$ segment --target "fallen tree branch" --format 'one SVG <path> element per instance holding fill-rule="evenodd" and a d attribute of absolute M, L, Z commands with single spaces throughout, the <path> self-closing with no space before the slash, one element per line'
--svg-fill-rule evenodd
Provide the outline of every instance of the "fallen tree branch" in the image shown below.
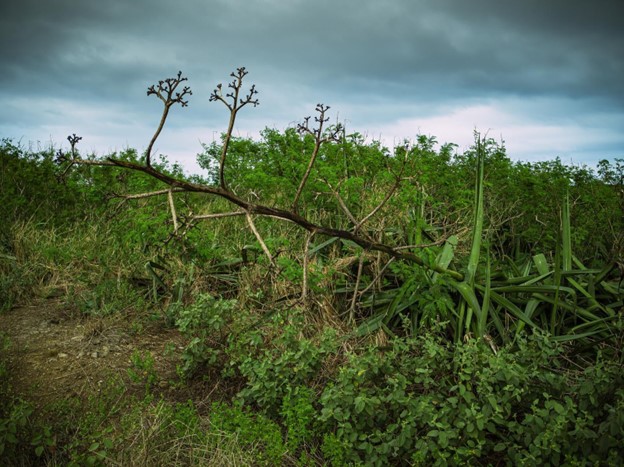
<path fill-rule="evenodd" d="M 310 134 L 315 138 L 315 147 L 306 170 L 296 192 L 291 210 L 284 209 L 250 202 L 240 197 L 227 187 L 224 171 L 229 144 L 232 134 L 237 112 L 248 104 L 258 105 L 258 100 L 253 98 L 257 92 L 252 84 L 248 95 L 241 99 L 240 94 L 244 77 L 247 73 L 245 68 L 238 68 L 236 72 L 230 75 L 235 79 L 228 85 L 231 91 L 223 98 L 220 83 L 210 96 L 210 101 L 220 101 L 230 110 L 230 118 L 221 154 L 219 172 L 219 186 L 212 186 L 194 182 L 172 176 L 153 167 L 151 163 L 151 153 L 154 142 L 160 133 L 167 117 L 169 109 L 173 104 L 179 103 L 184 107 L 189 103 L 183 99 L 186 94 L 191 94 L 190 88 L 184 87 L 181 92 L 176 92 L 177 87 L 187 78 L 183 78 L 180 71 L 177 77 L 158 82 L 158 87 L 151 86 L 148 90 L 148 95 L 154 94 L 162 100 L 165 106 L 160 124 L 148 147 L 144 164 L 111 158 L 104 160 L 81 160 L 75 151 L 75 145 L 80 137 L 73 136 L 70 140 L 72 144 L 72 157 L 69 164 L 112 166 L 143 173 L 169 186 L 166 190 L 134 195 L 127 195 L 126 199 L 136 199 L 167 193 L 172 214 L 175 232 L 179 227 L 178 219 L 173 200 L 173 193 L 183 192 L 208 194 L 222 198 L 239 207 L 241 211 L 229 213 L 211 214 L 191 217 L 191 220 L 245 215 L 248 223 L 270 261 L 273 265 L 272 256 L 254 225 L 252 215 L 266 216 L 291 222 L 315 235 L 324 235 L 351 241 L 366 250 L 381 252 L 394 258 L 413 263 L 442 274 L 446 274 L 457 280 L 463 280 L 463 275 L 459 272 L 426 262 L 417 255 L 375 240 L 365 235 L 358 234 L 357 230 L 386 204 L 396 190 L 401 179 L 399 175 L 394 186 L 378 206 L 361 221 L 357 222 L 338 196 L 339 203 L 355 227 L 354 231 L 342 230 L 316 224 L 298 213 L 298 203 L 322 144 L 329 141 L 337 141 L 342 128 L 339 124 L 323 134 L 323 124 L 328 120 L 325 114 L 329 107 L 319 104 L 316 109 L 320 115 L 315 119 L 319 126 L 313 130 L 308 127 L 309 117 L 298 128 L 299 132 Z"/>
<path fill-rule="evenodd" d="M 383 252 L 398 259 L 413 263 L 442 274 L 447 274 L 458 280 L 463 280 L 463 274 L 453 270 L 440 267 L 434 264 L 426 264 L 423 259 L 416 255 L 406 252 L 386 244 L 376 242 L 349 231 L 318 225 L 297 213 L 283 209 L 249 202 L 239 197 L 230 191 L 219 187 L 204 185 L 177 178 L 157 170 L 152 167 L 128 161 L 109 158 L 102 165 L 112 165 L 144 173 L 168 185 L 186 192 L 205 193 L 222 198 L 239 207 L 247 213 L 272 217 L 278 219 L 292 222 L 309 232 L 315 231 L 319 234 L 352 241 L 364 249 Z M 87 161 L 93 165 L 97 165 L 96 161 Z M 82 163 L 81 159 L 75 163 Z"/>

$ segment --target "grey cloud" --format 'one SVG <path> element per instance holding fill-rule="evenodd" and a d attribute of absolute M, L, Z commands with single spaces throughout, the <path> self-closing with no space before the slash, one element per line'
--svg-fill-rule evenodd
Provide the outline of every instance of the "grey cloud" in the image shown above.
<path fill-rule="evenodd" d="M 624 29 L 620 25 L 624 10 L 622 1 L 530 0 L 511 2 L 492 0 L 396 0 L 392 1 L 354 0 L 281 1 L 273 0 L 191 0 L 177 3 L 161 0 L 110 1 L 64 0 L 8 0 L 0 3 L 0 103 L 11 103 L 17 98 L 32 100 L 34 108 L 26 115 L 15 116 L 16 106 L 2 105 L 0 112 L 0 132 L 7 121 L 37 122 L 37 100 L 56 99 L 79 102 L 83 106 L 112 106 L 130 120 L 157 119 L 160 104 L 145 97 L 146 86 L 183 70 L 194 92 L 189 108 L 174 114 L 169 126 L 174 129 L 190 125 L 221 126 L 224 111 L 207 102 L 215 83 L 228 81 L 228 73 L 240 65 L 250 69 L 249 81 L 258 83 L 261 105 L 248 119 L 288 122 L 301 118 L 302 107 L 324 101 L 338 112 L 356 111 L 358 122 L 368 124 L 418 115 L 435 115 L 453 106 L 512 96 L 533 100 L 550 96 L 558 102 L 574 102 L 589 111 L 624 113 Z"/>

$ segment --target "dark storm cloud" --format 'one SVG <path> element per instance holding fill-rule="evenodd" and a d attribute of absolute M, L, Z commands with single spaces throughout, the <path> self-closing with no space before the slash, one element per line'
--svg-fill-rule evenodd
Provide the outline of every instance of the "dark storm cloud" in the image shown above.
<path fill-rule="evenodd" d="M 497 100 L 548 100 L 552 105 L 522 111 L 536 119 L 564 117 L 572 102 L 573 112 L 611 114 L 613 131 L 624 113 L 624 30 L 621 26 L 624 4 L 621 0 L 570 1 L 430 0 L 423 1 L 319 0 L 312 2 L 300 0 L 230 0 L 150 1 L 6 0 L 0 3 L 0 131 L 39 124 L 43 126 L 64 117 L 78 123 L 88 114 L 101 119 L 116 118 L 126 126 L 147 125 L 158 118 L 159 103 L 144 96 L 148 85 L 183 70 L 194 91 L 189 108 L 176 113 L 170 123 L 172 129 L 203 125 L 217 128 L 223 121 L 222 110 L 208 104 L 208 95 L 217 82 L 227 82 L 229 73 L 238 66 L 246 66 L 261 93 L 261 106 L 247 117 L 252 123 L 263 119 L 281 126 L 307 115 L 317 101 L 326 102 L 361 125 L 377 125 L 399 119 L 438 115 L 458 106 L 468 107 Z M 553 106 L 563 108 L 559 115 Z"/>
<path fill-rule="evenodd" d="M 622 103 L 620 77 L 623 71 L 624 35 L 618 21 L 624 14 L 624 2 L 525 1 L 511 2 L 480 0 L 476 2 L 442 1 L 417 2 L 411 1 L 379 2 L 348 1 L 284 2 L 201 1 L 172 3 L 161 1 L 90 1 L 2 2 L 2 32 L 3 86 L 62 89 L 91 87 L 104 90 L 148 74 L 175 68 L 176 63 L 202 71 L 243 62 L 250 68 L 268 69 L 279 79 L 281 72 L 286 80 L 300 76 L 314 85 L 331 87 L 331 79 L 347 88 L 352 79 L 355 89 L 365 93 L 382 84 L 411 86 L 415 79 L 423 86 L 412 86 L 427 95 L 438 87 L 441 91 L 538 93 L 555 92 L 570 95 L 611 96 Z"/>

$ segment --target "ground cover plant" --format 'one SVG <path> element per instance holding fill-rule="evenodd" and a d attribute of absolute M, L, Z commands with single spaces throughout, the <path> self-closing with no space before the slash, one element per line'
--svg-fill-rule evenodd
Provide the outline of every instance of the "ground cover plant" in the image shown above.
<path fill-rule="evenodd" d="M 99 158 L 79 153 L 80 136 L 69 136 L 70 150 L 29 152 L 5 140 L 0 148 L 2 189 L 0 241 L 0 320 L 5 326 L 1 359 L 0 456 L 9 465 L 153 465 L 166 461 L 174 465 L 465 465 L 605 465 L 621 463 L 624 439 L 623 338 L 624 167 L 621 160 L 600 162 L 598 169 L 565 166 L 558 160 L 530 164 L 511 161 L 503 144 L 475 133 L 475 146 L 460 155 L 451 143 L 437 148 L 435 138 L 420 136 L 415 142 L 388 149 L 338 125 L 328 125 L 330 108 L 322 104 L 296 128 L 263 131 L 260 141 L 232 136 L 239 110 L 258 105 L 256 86 L 246 86 L 247 71 L 240 67 L 226 86 L 218 85 L 209 99 L 225 107 L 230 119 L 221 141 L 205 146 L 197 158 L 206 173 L 190 177 L 151 151 L 174 105 L 186 106 L 192 93 L 181 73 L 149 87 L 148 94 L 163 101 L 162 119 L 143 156 L 132 150 Z M 35 368 L 43 368 L 70 398 L 43 394 Z M 89 376 L 77 390 L 71 386 L 78 371 Z"/>

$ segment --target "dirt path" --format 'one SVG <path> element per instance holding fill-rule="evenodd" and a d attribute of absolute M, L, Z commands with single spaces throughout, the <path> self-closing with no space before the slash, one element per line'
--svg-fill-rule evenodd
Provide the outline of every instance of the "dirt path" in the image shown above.
<path fill-rule="evenodd" d="M 75 396 L 82 397 L 96 392 L 108 375 L 119 374 L 127 379 L 127 370 L 131 365 L 130 358 L 135 351 L 150 352 L 154 360 L 154 366 L 159 376 L 159 391 L 169 392 L 170 382 L 176 379 L 176 357 L 184 345 L 184 340 L 176 330 L 164 328 L 159 322 L 143 326 L 142 321 L 119 315 L 104 317 L 90 317 L 71 311 L 59 300 L 45 300 L 35 304 L 16 308 L 0 315 L 0 332 L 9 337 L 10 347 L 6 352 L 11 384 L 14 393 L 26 398 L 39 407 L 55 401 Z"/>

